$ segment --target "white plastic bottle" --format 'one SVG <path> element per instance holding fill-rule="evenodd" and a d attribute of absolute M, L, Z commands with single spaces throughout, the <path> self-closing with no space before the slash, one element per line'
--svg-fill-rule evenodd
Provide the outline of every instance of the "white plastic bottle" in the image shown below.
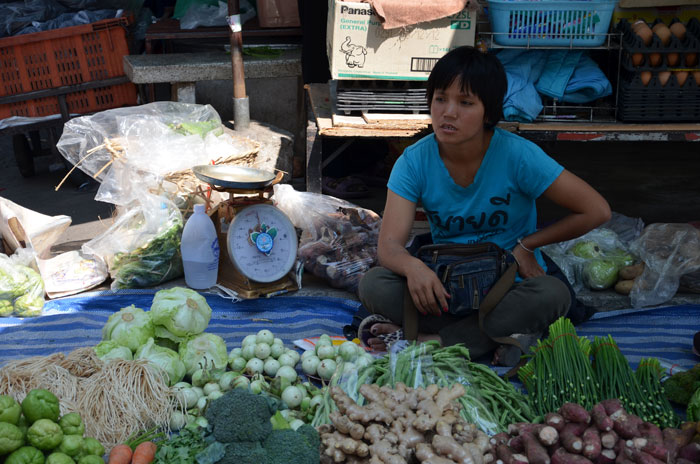
<path fill-rule="evenodd" d="M 205 206 L 197 203 L 194 207 L 194 213 L 187 221 L 183 230 L 181 244 L 181 249 L 186 285 L 193 289 L 208 289 L 216 283 L 217 278 L 220 249 L 214 224 L 210 218 L 205 212 Z"/>

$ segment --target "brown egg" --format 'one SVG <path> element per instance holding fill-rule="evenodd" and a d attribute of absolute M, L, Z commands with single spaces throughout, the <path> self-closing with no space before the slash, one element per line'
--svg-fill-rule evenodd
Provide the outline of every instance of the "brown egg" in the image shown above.
<path fill-rule="evenodd" d="M 657 23 L 652 29 L 653 33 L 657 35 L 661 41 L 663 45 L 669 45 L 671 38 L 671 33 L 669 28 L 663 23 Z"/>
<path fill-rule="evenodd" d="M 631 59 L 633 64 L 633 66 L 637 67 L 641 65 L 643 61 L 643 54 L 639 53 L 635 53 L 631 55 Z"/>
<path fill-rule="evenodd" d="M 662 60 L 662 57 L 660 53 L 653 53 L 649 54 L 649 61 L 651 65 L 651 66 L 656 67 L 660 65 Z"/>
<path fill-rule="evenodd" d="M 696 71 L 691 74 L 693 74 L 693 78 L 698 86 L 700 86 L 700 71 Z"/>
<path fill-rule="evenodd" d="M 685 83 L 689 75 L 689 73 L 685 71 L 675 71 L 674 74 L 678 82 L 679 86 L 683 86 Z"/>
<path fill-rule="evenodd" d="M 685 65 L 689 67 L 694 67 L 698 62 L 698 58 L 696 53 L 686 53 L 685 56 Z"/>
<path fill-rule="evenodd" d="M 667 71 L 663 71 L 658 73 L 658 78 L 661 85 L 661 86 L 665 86 L 667 83 L 671 75 L 671 72 Z"/>
<path fill-rule="evenodd" d="M 650 45 L 653 37 L 653 33 L 645 21 L 640 20 L 633 25 L 633 30 L 642 40 L 645 45 Z"/>
<path fill-rule="evenodd" d="M 681 42 L 685 40 L 686 36 L 686 27 L 680 22 L 675 22 L 669 28 L 671 33 L 678 38 Z"/>
<path fill-rule="evenodd" d="M 652 77 L 652 73 L 649 71 L 644 71 L 640 73 L 640 79 L 643 85 L 647 86 L 650 81 Z"/>
<path fill-rule="evenodd" d="M 675 53 L 669 53 L 666 55 L 666 59 L 668 66 L 675 66 L 678 64 L 679 60 L 679 54 L 674 52 Z"/>

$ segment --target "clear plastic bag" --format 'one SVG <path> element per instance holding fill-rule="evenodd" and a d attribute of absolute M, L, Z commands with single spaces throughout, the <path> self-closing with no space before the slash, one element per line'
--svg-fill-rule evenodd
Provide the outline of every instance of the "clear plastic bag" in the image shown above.
<path fill-rule="evenodd" d="M 14 316 L 21 317 L 31 317 L 40 316 L 45 302 L 44 297 L 44 283 L 39 273 L 29 266 L 34 259 L 34 253 L 25 249 L 19 249 L 16 254 L 9 257 L 4 254 L 0 254 L 0 317 Z"/>
<path fill-rule="evenodd" d="M 595 290 L 603 290 L 611 287 L 617 282 L 618 272 L 620 268 L 634 263 L 636 259 L 614 231 L 603 227 L 599 227 L 575 239 L 548 245 L 541 249 L 560 267 L 576 292 L 588 288 Z"/>
<path fill-rule="evenodd" d="M 640 237 L 631 244 L 631 250 L 644 261 L 645 265 L 642 275 L 637 278 L 630 294 L 631 302 L 634 307 L 641 307 L 659 305 L 671 299 L 678 290 L 681 276 L 700 270 L 700 230 L 688 224 L 659 223 L 647 226 Z"/>
<path fill-rule="evenodd" d="M 236 162 L 238 155 L 242 157 L 256 152 L 259 145 L 250 139 L 236 136 L 224 131 L 219 115 L 210 105 L 199 105 L 174 102 L 155 102 L 146 105 L 108 110 L 91 115 L 74 118 L 66 123 L 57 147 L 61 154 L 71 163 L 101 183 L 95 199 L 121 206 L 128 205 L 142 197 L 144 193 L 168 194 L 171 200 L 180 206 L 191 202 L 191 197 L 201 183 L 193 181 L 194 177 L 189 170 L 192 166 L 217 162 Z M 182 184 L 175 184 L 167 179 L 185 179 Z M 220 200 L 218 192 L 213 192 L 211 201 Z"/>
<path fill-rule="evenodd" d="M 111 287 L 113 289 L 152 287 L 183 275 L 182 261 L 180 247 L 183 224 L 182 216 L 178 208 L 166 198 L 147 194 L 142 199 L 118 215 L 113 225 L 104 232 L 81 246 L 83 253 L 99 257 L 106 263 L 113 281 Z"/>
<path fill-rule="evenodd" d="M 306 192 L 298 192 L 289 185 L 274 185 L 274 204 L 285 213 L 296 227 L 302 230 L 298 253 L 304 264 L 306 270 L 328 282 L 331 286 L 355 292 L 362 277 L 377 261 L 377 242 L 382 219 L 374 212 L 337 198 L 321 194 Z"/>

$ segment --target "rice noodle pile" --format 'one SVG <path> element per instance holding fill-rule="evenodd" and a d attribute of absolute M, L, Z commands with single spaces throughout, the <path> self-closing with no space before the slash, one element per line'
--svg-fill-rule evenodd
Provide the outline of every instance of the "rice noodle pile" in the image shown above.
<path fill-rule="evenodd" d="M 169 421 L 173 409 L 172 404 L 174 399 L 163 371 L 154 367 L 146 361 L 134 361 L 116 360 L 106 364 L 102 370 L 81 382 L 81 393 L 76 407 L 83 417 L 91 418 L 90 422 L 86 421 L 86 434 L 98 439 L 107 448 L 126 441 L 129 436 L 136 431 L 148 429 L 157 424 L 169 431 Z"/>
<path fill-rule="evenodd" d="M 169 421 L 174 405 L 184 411 L 184 405 L 176 401 L 175 396 L 168 386 L 167 378 L 164 372 L 145 361 L 132 361 L 116 360 L 105 363 L 98 358 L 91 347 L 76 349 L 67 356 L 62 353 L 57 353 L 44 357 L 34 357 L 7 363 L 0 370 L 0 394 L 10 395 L 21 402 L 29 391 L 36 388 L 43 388 L 55 394 L 60 402 L 62 415 L 71 412 L 79 412 L 85 424 L 86 435 L 98 439 L 108 451 L 114 446 L 125 441 L 132 433 L 157 426 L 169 432 Z"/>

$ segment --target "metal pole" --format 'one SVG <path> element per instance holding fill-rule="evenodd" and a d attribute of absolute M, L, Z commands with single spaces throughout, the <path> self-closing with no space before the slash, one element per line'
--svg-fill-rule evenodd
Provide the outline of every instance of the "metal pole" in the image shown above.
<path fill-rule="evenodd" d="M 244 129 L 248 127 L 250 122 L 249 101 L 246 95 L 242 50 L 242 25 L 239 12 L 240 12 L 239 0 L 228 0 L 229 24 L 231 30 L 230 39 L 232 62 L 233 98 L 234 129 Z"/>

